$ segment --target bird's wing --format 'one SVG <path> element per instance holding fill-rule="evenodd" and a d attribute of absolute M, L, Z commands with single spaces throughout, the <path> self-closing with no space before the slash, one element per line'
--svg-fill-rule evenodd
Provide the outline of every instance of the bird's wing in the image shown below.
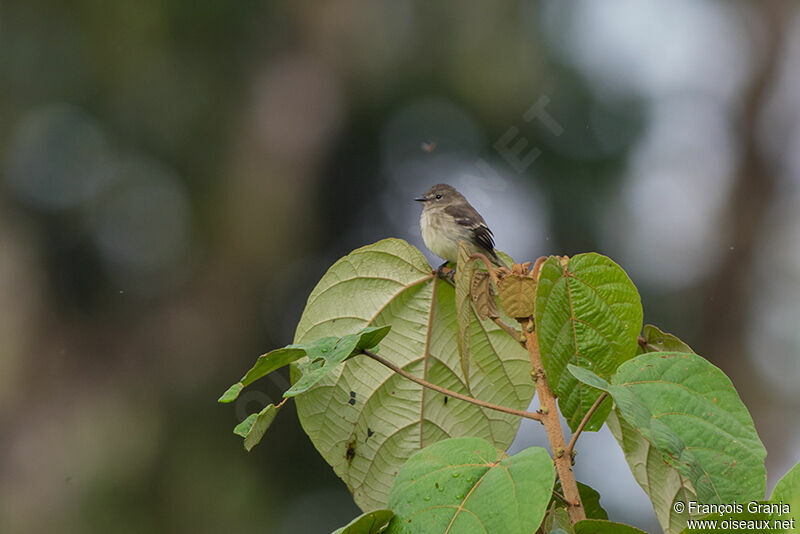
<path fill-rule="evenodd" d="M 461 225 L 471 230 L 473 237 L 478 244 L 488 252 L 491 256 L 496 258 L 493 234 L 480 214 L 471 206 L 467 204 L 465 205 L 452 205 L 444 208 L 444 212 L 454 218 L 457 224 Z"/>

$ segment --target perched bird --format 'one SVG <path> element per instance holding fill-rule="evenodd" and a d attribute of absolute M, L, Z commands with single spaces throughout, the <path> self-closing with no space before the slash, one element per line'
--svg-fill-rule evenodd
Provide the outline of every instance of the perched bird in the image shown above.
<path fill-rule="evenodd" d="M 421 232 L 425 245 L 435 254 L 450 262 L 457 262 L 459 243 L 464 240 L 471 254 L 482 253 L 497 266 L 507 266 L 495 253 L 493 235 L 483 218 L 455 188 L 446 184 L 437 184 L 430 188 L 425 195 L 414 199 L 424 204 L 420 219 Z"/>

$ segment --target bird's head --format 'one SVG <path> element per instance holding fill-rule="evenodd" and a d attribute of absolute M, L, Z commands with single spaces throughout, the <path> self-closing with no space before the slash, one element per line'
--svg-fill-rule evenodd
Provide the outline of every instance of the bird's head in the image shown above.
<path fill-rule="evenodd" d="M 439 207 L 444 207 L 458 201 L 462 201 L 464 198 L 456 189 L 449 185 L 445 184 L 437 184 L 430 188 L 423 196 L 413 199 L 424 204 L 424 209 L 435 209 Z"/>

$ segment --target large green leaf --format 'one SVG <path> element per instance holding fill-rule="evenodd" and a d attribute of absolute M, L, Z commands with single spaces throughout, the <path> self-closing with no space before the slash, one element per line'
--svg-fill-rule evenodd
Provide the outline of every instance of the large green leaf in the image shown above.
<path fill-rule="evenodd" d="M 377 534 L 383 531 L 383 529 L 388 523 L 394 515 L 391 510 L 377 510 L 365 513 L 352 521 L 347 525 L 336 530 L 331 534 Z"/>
<path fill-rule="evenodd" d="M 622 449 L 634 477 L 650 499 L 657 518 L 666 534 L 674 534 L 680 532 L 686 525 L 689 517 L 698 518 L 699 514 L 690 515 L 688 510 L 684 508 L 680 513 L 675 510 L 675 503 L 680 502 L 684 505 L 689 502 L 698 500 L 690 481 L 682 476 L 678 471 L 663 460 L 661 453 L 615 410 L 611 412 L 606 423 Z"/>
<path fill-rule="evenodd" d="M 398 475 L 389 497 L 389 506 L 396 513 L 387 531 L 394 534 L 410 533 L 449 532 L 453 534 L 479 532 L 514 534 L 531 533 L 540 525 L 545 514 L 555 478 L 553 462 L 546 450 L 536 447 L 526 449 L 510 457 L 484 440 L 475 438 L 457 438 L 440 442 L 424 449 L 410 458 Z"/>
<path fill-rule="evenodd" d="M 782 515 L 782 519 L 794 518 L 797 527 L 800 527 L 800 463 L 798 463 L 785 475 L 781 479 L 775 487 L 770 498 L 770 502 L 775 503 L 788 505 L 791 513 Z"/>
<path fill-rule="evenodd" d="M 659 452 L 662 459 L 690 483 L 700 503 L 725 503 L 763 498 L 766 484 L 764 461 L 766 452 L 756 432 L 752 419 L 727 376 L 710 362 L 694 353 L 645 353 L 620 366 L 606 389 L 614 399 L 621 416 Z M 590 371 L 571 367 L 582 378 Z"/>
<path fill-rule="evenodd" d="M 406 460 L 421 447 L 449 437 L 472 436 L 488 439 L 498 449 L 508 448 L 520 423 L 518 418 L 445 397 L 407 380 L 367 357 L 356 357 L 331 372 L 306 393 L 295 398 L 300 422 L 317 449 L 352 491 L 357 504 L 365 510 L 384 507 L 395 476 Z M 432 269 L 418 250 L 399 239 L 389 239 L 358 249 L 335 263 L 326 273 L 311 294 L 295 335 L 296 344 L 326 336 L 339 336 L 366 326 L 393 325 L 389 334 L 380 342 L 381 355 L 409 372 L 460 393 L 468 394 L 458 351 L 458 330 L 454 287 L 434 280 Z M 491 321 L 475 321 L 470 324 L 470 394 L 478 398 L 518 409 L 526 409 L 533 395 L 528 354 L 523 348 Z M 299 374 L 294 363 L 293 378 Z"/>
<path fill-rule="evenodd" d="M 566 369 L 568 363 L 586 368 L 606 379 L 613 375 L 618 366 L 636 354 L 638 334 L 642 324 L 642 308 L 638 292 L 626 273 L 609 258 L 594 253 L 576 255 L 567 262 L 557 257 L 551 257 L 542 265 L 538 282 L 535 318 L 540 351 L 548 380 L 557 397 L 560 410 L 573 432 L 601 393 L 577 381 Z M 611 404 L 607 399 L 595 412 L 584 430 L 596 431 L 601 427 L 611 408 Z"/>

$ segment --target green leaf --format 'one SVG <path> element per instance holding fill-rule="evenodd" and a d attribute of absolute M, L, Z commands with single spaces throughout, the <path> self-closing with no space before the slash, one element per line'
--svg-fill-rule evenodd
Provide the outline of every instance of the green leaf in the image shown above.
<path fill-rule="evenodd" d="M 395 514 L 390 510 L 376 510 L 365 513 L 352 521 L 347 525 L 336 530 L 332 534 L 379 534 Z"/>
<path fill-rule="evenodd" d="M 547 377 L 558 398 L 559 407 L 573 432 L 601 393 L 581 383 L 566 369 L 568 364 L 588 369 L 608 381 L 619 365 L 636 355 L 638 335 L 642 322 L 642 309 L 639 294 L 625 272 L 609 258 L 595 253 L 577 255 L 567 261 L 553 256 L 543 263 L 537 285 L 536 318 L 538 342 Z M 586 425 L 585 430 L 598 431 L 610 410 L 611 402 L 603 402 Z"/>
<path fill-rule="evenodd" d="M 366 327 L 356 334 L 355 334 L 358 338 L 355 348 L 351 356 L 359 354 L 361 351 L 371 349 L 377 349 L 378 345 L 389 332 L 391 328 L 390 324 L 385 326 L 373 327 Z"/>
<path fill-rule="evenodd" d="M 536 447 L 526 449 L 510 457 L 484 440 L 473 438 L 456 438 L 433 444 L 411 457 L 398 475 L 389 497 L 389 506 L 396 513 L 388 529 L 389 533 L 434 532 L 467 532 L 530 533 L 540 525 L 544 517 L 555 478 L 553 462 L 546 450 Z"/>
<path fill-rule="evenodd" d="M 218 402 L 225 403 L 230 403 L 238 397 L 243 388 L 269 373 L 303 357 L 306 356 L 306 349 L 290 347 L 279 348 L 262 355 L 257 359 L 256 363 L 239 382 L 233 385 L 219 398 Z M 328 338 L 316 341 L 315 345 L 329 344 L 336 341 L 336 338 Z"/>
<path fill-rule="evenodd" d="M 670 352 L 693 353 L 695 352 L 675 335 L 661 331 L 658 327 L 648 324 L 643 327 L 643 334 L 644 342 L 639 344 L 638 354 L 652 352 Z"/>
<path fill-rule="evenodd" d="M 332 266 L 313 290 L 297 328 L 295 342 L 302 343 L 325 336 L 340 336 L 367 326 L 392 325 L 392 329 L 381 342 L 381 355 L 406 371 L 457 392 L 518 409 L 526 409 L 534 393 L 527 351 L 491 321 L 471 321 L 469 391 L 458 351 L 458 329 L 454 287 L 433 278 L 432 268 L 418 250 L 399 239 L 387 239 L 352 252 Z M 295 399 L 300 422 L 319 452 L 347 484 L 362 510 L 384 508 L 396 474 L 413 452 L 448 437 L 473 436 L 489 440 L 496 448 L 507 449 L 519 427 L 519 418 L 469 404 L 420 387 L 369 358 L 353 358 L 321 379 L 315 386 Z M 291 365 L 293 380 L 300 379 L 302 360 Z"/>
<path fill-rule="evenodd" d="M 695 354 L 669 353 L 649 353 L 641 355 L 621 366 L 613 378 L 609 390 L 624 417 L 652 444 L 657 447 L 665 461 L 691 482 L 697 493 L 699 501 L 705 503 L 722 503 L 763 498 L 766 484 L 764 461 L 766 452 L 756 432 L 752 419 L 727 376 L 710 362 Z"/>
<path fill-rule="evenodd" d="M 660 523 L 666 532 L 678 532 L 686 525 L 687 513 L 675 514 L 673 506 L 675 502 L 725 503 L 758 499 L 764 496 L 766 480 L 764 461 L 766 452 L 756 432 L 751 418 L 729 379 L 720 370 L 698 355 L 679 353 L 647 353 L 621 365 L 607 389 L 617 405 L 619 418 L 608 417 L 609 427 L 621 445 L 636 479 L 649 495 Z"/>
<path fill-rule="evenodd" d="M 685 504 L 698 499 L 690 482 L 681 476 L 678 471 L 663 460 L 661 453 L 630 424 L 618 415 L 617 411 L 612 411 L 606 422 L 612 434 L 616 439 L 623 451 L 626 459 L 636 480 L 650 498 L 655 514 L 665 533 L 670 534 L 678 533 L 685 527 L 690 516 L 685 507 L 682 513 L 675 512 L 674 503 L 679 502 Z M 699 514 L 693 514 L 691 518 L 698 518 Z"/>
<path fill-rule="evenodd" d="M 273 404 L 269 404 L 260 412 L 256 414 L 252 414 L 234 428 L 234 433 L 244 438 L 244 447 L 249 452 L 254 446 L 260 442 L 264 434 L 272 422 L 280 408 Z"/>
<path fill-rule="evenodd" d="M 585 512 L 587 519 L 599 519 L 608 520 L 608 515 L 607 513 L 600 504 L 600 493 L 589 486 L 580 482 L 577 482 L 579 493 Z"/>
<path fill-rule="evenodd" d="M 229 403 L 236 399 L 244 387 L 244 386 L 241 382 L 237 382 L 237 383 L 229 387 L 226 391 L 218 400 L 219 403 Z"/>
<path fill-rule="evenodd" d="M 462 240 L 459 244 L 457 268 L 455 274 L 455 301 L 458 330 L 458 348 L 462 373 L 466 380 L 466 386 L 469 391 L 469 380 L 471 327 L 474 317 L 470 295 L 471 280 L 475 269 L 475 263 L 469 260 L 470 253 Z"/>
<path fill-rule="evenodd" d="M 291 388 L 284 393 L 284 397 L 293 397 L 305 392 L 312 387 L 326 375 L 346 360 L 366 349 L 372 348 L 386 336 L 391 328 L 388 324 L 380 327 L 368 327 L 363 329 L 357 334 L 346 335 L 333 345 L 324 347 L 318 352 L 308 352 L 308 365 L 304 367 L 304 371 L 301 377 L 295 381 Z M 322 366 L 315 366 L 318 362 L 322 362 Z"/>
<path fill-rule="evenodd" d="M 339 364 L 363 350 L 375 347 L 388 333 L 390 326 L 364 328 L 355 334 L 348 334 L 340 339 L 332 336 L 324 337 L 309 343 L 291 345 L 271 351 L 259 357 L 255 364 L 239 382 L 231 386 L 220 398 L 218 402 L 229 403 L 236 399 L 244 387 L 280 368 L 307 356 L 310 364 L 321 363 L 323 365 L 308 365 L 301 381 L 285 393 L 285 397 L 298 395 L 310 387 Z"/>
<path fill-rule="evenodd" d="M 607 391 L 609 387 L 609 383 L 605 380 L 594 373 L 590 370 L 585 368 L 581 368 L 571 364 L 569 364 L 566 369 L 578 380 L 582 383 L 589 386 L 603 391 Z"/>
<path fill-rule="evenodd" d="M 800 526 L 800 463 L 798 463 L 786 474 L 780 480 L 775 487 L 770 498 L 770 502 L 786 504 L 790 507 L 790 514 L 784 515 L 781 519 L 795 518 L 796 525 Z"/>
<path fill-rule="evenodd" d="M 600 504 L 600 494 L 595 490 L 589 486 L 580 482 L 577 482 L 578 489 L 580 498 L 583 505 L 587 519 L 608 519 L 607 513 Z M 551 501 L 551 506 L 566 508 L 564 501 L 554 495 Z M 556 481 L 555 490 L 562 494 L 563 492 L 560 481 Z"/>
<path fill-rule="evenodd" d="M 543 524 L 545 533 L 550 534 L 573 534 L 575 533 L 567 512 L 565 508 L 563 507 L 552 506 L 548 512 Z"/>
<path fill-rule="evenodd" d="M 506 253 L 499 250 L 495 250 L 498 256 L 502 261 L 509 269 L 514 265 L 514 261 L 513 258 Z"/>
<path fill-rule="evenodd" d="M 576 534 L 646 534 L 644 531 L 629 525 L 604 520 L 594 519 L 588 519 L 577 522 L 574 526 Z"/>

